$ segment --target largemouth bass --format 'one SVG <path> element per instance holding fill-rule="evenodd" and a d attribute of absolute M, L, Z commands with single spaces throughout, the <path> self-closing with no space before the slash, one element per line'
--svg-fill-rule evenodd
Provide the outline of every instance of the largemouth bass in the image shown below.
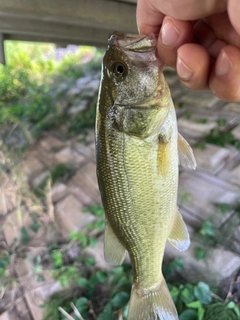
<path fill-rule="evenodd" d="M 153 34 L 147 36 L 115 33 L 110 36 L 108 48 L 103 59 L 102 75 L 97 109 L 96 124 L 96 150 L 98 182 L 106 217 L 104 246 L 105 260 L 114 265 L 121 265 L 128 250 L 133 268 L 134 278 L 131 294 L 128 317 L 129 320 L 177 320 L 178 316 L 161 270 L 165 246 L 167 240 L 180 251 L 186 250 L 190 243 L 187 229 L 177 207 L 178 169 L 179 161 L 183 166 L 195 169 L 196 163 L 190 146 L 178 132 L 175 111 L 168 86 L 162 72 L 162 65 L 156 56 L 156 40 Z"/>

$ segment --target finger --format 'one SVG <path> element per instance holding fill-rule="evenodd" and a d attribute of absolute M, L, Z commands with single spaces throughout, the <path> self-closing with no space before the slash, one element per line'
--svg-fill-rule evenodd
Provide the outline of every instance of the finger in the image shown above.
<path fill-rule="evenodd" d="M 196 0 L 173 0 L 169 1 L 163 0 L 151 0 L 152 7 L 159 10 L 164 14 L 173 17 L 177 19 L 186 20 L 196 20 L 200 18 L 206 17 L 214 14 L 226 11 L 227 7 L 227 0 L 200 0 L 202 1 Z"/>
<path fill-rule="evenodd" d="M 173 0 L 169 1 L 163 0 L 138 0 L 137 11 L 136 15 L 138 28 L 140 33 L 147 34 L 151 32 L 158 34 L 164 17 L 166 15 L 170 16 L 176 19 L 185 20 L 196 20 L 200 18 L 206 17 L 214 14 L 226 11 L 227 7 L 227 0 L 200 0 Z"/>
<path fill-rule="evenodd" d="M 213 31 L 210 27 L 210 26 L 206 24 L 203 20 L 199 20 L 194 26 L 194 39 L 206 49 L 211 57 L 215 59 L 216 59 L 220 52 L 223 47 L 227 45 L 226 41 L 220 40 L 218 39 Z"/>
<path fill-rule="evenodd" d="M 151 6 L 151 0 L 150 1 L 142 0 L 138 0 L 137 7 L 136 16 L 138 29 L 140 34 L 148 34 L 153 32 L 156 36 L 158 36 L 162 22 L 164 18 L 164 14 L 161 13 L 160 9 L 155 8 L 152 4 Z"/>
<path fill-rule="evenodd" d="M 212 30 L 218 39 L 222 40 L 229 44 L 236 46 L 240 48 L 240 36 L 233 27 L 230 21 L 227 13 L 225 12 L 226 13 L 222 13 L 206 18 L 205 21 L 209 26 Z"/>
<path fill-rule="evenodd" d="M 210 57 L 206 49 L 201 46 L 197 44 L 186 44 L 178 49 L 177 66 L 177 71 L 180 81 L 188 88 L 195 90 L 204 90 L 208 89 L 208 80 L 210 72 Z"/>
<path fill-rule="evenodd" d="M 240 25 L 239 21 L 240 13 L 240 4 L 239 0 L 229 0 L 228 3 L 228 11 L 230 20 L 233 26 L 239 35 L 240 35 Z"/>
<path fill-rule="evenodd" d="M 178 48 L 184 44 L 188 42 L 192 42 L 193 38 L 193 32 L 192 23 L 188 21 L 183 21 L 168 17 L 164 17 L 163 24 L 159 36 L 157 46 L 158 53 L 161 59 L 168 65 L 174 67 L 176 66 L 177 52 Z"/>
<path fill-rule="evenodd" d="M 233 46 L 228 45 L 222 49 L 216 61 L 215 67 L 210 75 L 209 86 L 212 91 L 215 95 L 221 99 L 233 102 L 240 102 L 240 49 Z"/>

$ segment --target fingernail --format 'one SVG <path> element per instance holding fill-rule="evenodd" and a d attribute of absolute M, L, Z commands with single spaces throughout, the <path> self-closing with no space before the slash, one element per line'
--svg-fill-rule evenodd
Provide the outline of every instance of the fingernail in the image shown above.
<path fill-rule="evenodd" d="M 222 50 L 217 60 L 215 68 L 215 72 L 217 76 L 226 76 L 230 71 L 232 67 L 232 63 L 231 61 L 227 55 L 224 50 Z"/>
<path fill-rule="evenodd" d="M 191 80 L 189 79 L 192 77 L 193 73 L 193 71 L 183 62 L 181 58 L 178 57 L 177 60 L 177 71 L 179 78 L 185 81 Z"/>
<path fill-rule="evenodd" d="M 170 19 L 167 19 L 167 21 L 163 23 L 163 25 L 161 29 L 161 40 L 164 46 L 173 46 L 177 41 L 179 37 L 180 33 L 179 31 Z"/>

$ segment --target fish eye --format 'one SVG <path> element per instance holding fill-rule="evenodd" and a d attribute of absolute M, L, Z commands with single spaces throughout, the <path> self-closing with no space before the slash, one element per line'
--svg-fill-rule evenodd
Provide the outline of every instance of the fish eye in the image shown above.
<path fill-rule="evenodd" d="M 113 73 L 115 77 L 120 78 L 121 78 L 126 75 L 127 71 L 127 66 L 126 68 L 125 64 L 118 62 L 114 64 L 113 67 Z"/>

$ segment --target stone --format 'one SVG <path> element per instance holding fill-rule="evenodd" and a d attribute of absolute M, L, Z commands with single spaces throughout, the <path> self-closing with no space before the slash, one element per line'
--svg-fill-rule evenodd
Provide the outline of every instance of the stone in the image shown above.
<path fill-rule="evenodd" d="M 45 181 L 48 179 L 46 178 L 50 178 L 50 173 L 49 171 L 45 171 L 41 173 L 33 178 L 31 181 L 32 186 L 35 188 L 39 186 Z"/>
<path fill-rule="evenodd" d="M 83 131 L 85 132 L 80 134 L 80 136 L 79 134 L 76 140 L 77 141 L 81 143 L 85 143 L 87 145 L 93 143 L 95 143 L 95 134 L 94 129 L 89 129 L 85 131 Z"/>
<path fill-rule="evenodd" d="M 232 168 L 228 170 L 226 170 L 222 172 L 220 172 L 219 176 L 227 180 L 232 183 L 236 184 L 236 185 L 240 186 L 240 163 L 237 164 L 237 165 Z"/>
<path fill-rule="evenodd" d="M 171 245 L 167 243 L 165 254 L 165 260 L 173 260 L 176 256 L 184 259 L 184 268 L 181 272 L 181 276 L 183 276 L 187 281 L 191 282 L 204 281 L 213 285 L 214 284 L 218 285 L 224 279 L 231 276 L 239 267 L 240 263 L 240 257 L 232 252 L 222 249 L 218 248 L 212 249 L 206 248 L 207 253 L 207 257 L 200 261 L 195 258 L 195 249 L 202 245 L 194 241 L 191 241 L 191 245 L 189 249 L 183 252 L 180 252 Z"/>
<path fill-rule="evenodd" d="M 186 134 L 189 135 L 196 137 L 202 137 L 208 134 L 210 131 L 211 130 L 217 126 L 217 123 L 214 121 L 209 121 L 206 123 L 198 123 L 189 119 L 187 119 L 183 117 L 182 116 L 179 120 L 178 118 L 178 127 L 180 132 L 184 135 Z"/>
<path fill-rule="evenodd" d="M 227 103 L 224 107 L 223 109 L 227 111 L 231 111 L 235 112 L 240 113 L 240 103 Z"/>
<path fill-rule="evenodd" d="M 44 302 L 42 300 L 38 305 L 37 301 L 34 301 L 33 297 L 33 293 L 35 289 L 40 285 L 36 281 L 33 272 L 29 267 L 29 262 L 24 259 L 20 258 L 19 257 L 16 261 L 15 269 L 17 274 L 24 289 L 24 293 L 27 303 L 32 315 L 33 315 L 34 320 L 42 320 L 44 315 L 44 309 L 39 306 Z"/>
<path fill-rule="evenodd" d="M 178 102 L 188 105 L 198 107 L 212 108 L 216 106 L 217 104 L 221 102 L 221 100 L 219 99 L 210 92 L 208 91 L 205 92 L 188 90 L 186 94 L 181 96 L 181 97 Z"/>
<path fill-rule="evenodd" d="M 73 194 L 84 206 L 88 206 L 94 203 L 95 204 L 96 204 L 95 200 L 93 200 L 91 196 L 87 191 L 83 189 L 72 180 L 71 179 L 67 185 L 67 188 L 70 194 Z"/>
<path fill-rule="evenodd" d="M 81 100 L 78 104 L 73 106 L 69 109 L 67 113 L 69 114 L 67 115 L 74 116 L 86 109 L 88 105 L 88 100 Z"/>
<path fill-rule="evenodd" d="M 235 127 L 231 132 L 233 135 L 235 139 L 240 140 L 240 125 L 239 125 Z M 240 110 L 240 105 L 239 108 Z"/>
<path fill-rule="evenodd" d="M 68 163 L 80 165 L 79 164 L 85 161 L 85 158 L 81 155 L 79 154 L 70 147 L 67 147 L 63 149 L 55 154 L 55 158 L 56 162 L 61 163 Z"/>
<path fill-rule="evenodd" d="M 78 151 L 77 152 L 90 160 L 95 161 L 95 144 L 91 144 L 92 145 L 87 146 L 85 144 L 77 142 L 76 141 L 73 145 L 74 150 Z M 93 145 L 94 145 L 94 150 L 92 146 Z"/>
<path fill-rule="evenodd" d="M 230 154 L 230 150 L 214 145 L 209 144 L 205 144 L 205 148 L 203 150 L 199 148 L 195 148 L 193 149 L 194 155 L 196 159 L 198 169 L 202 169 L 206 171 L 210 172 L 214 174 L 215 173 L 221 168 L 223 167 Z"/>
<path fill-rule="evenodd" d="M 88 247 L 85 249 L 84 250 L 83 254 L 89 256 L 93 257 L 95 261 L 95 267 L 99 269 L 110 270 L 113 268 L 112 266 L 105 261 L 104 254 L 104 249 L 103 240 L 98 239 L 97 243 L 96 244 L 92 249 L 92 247 Z"/>
<path fill-rule="evenodd" d="M 57 183 L 53 185 L 51 193 L 52 199 L 53 202 L 57 202 L 58 201 L 67 195 L 68 191 L 68 189 L 66 185 L 62 183 Z"/>
<path fill-rule="evenodd" d="M 12 211 L 11 213 L 7 215 L 5 222 L 3 226 L 4 235 L 7 243 L 10 248 L 12 244 L 14 240 L 15 239 L 20 239 L 21 237 L 21 230 L 22 226 L 26 226 L 29 222 L 29 219 L 24 207 L 22 207 Z"/>
<path fill-rule="evenodd" d="M 58 139 L 52 136 L 47 136 L 47 137 L 41 140 L 40 142 L 40 146 L 46 151 L 55 151 L 61 149 L 64 145 L 64 143 Z"/>
<path fill-rule="evenodd" d="M 6 160 L 3 152 L 1 150 L 0 152 L 0 162 L 1 164 L 5 164 L 5 160 Z"/>
<path fill-rule="evenodd" d="M 198 229 L 202 224 L 202 220 L 196 215 L 194 214 L 193 216 L 192 212 L 190 212 L 181 206 L 179 206 L 179 210 L 183 218 L 183 219 L 187 226 Z"/>
<path fill-rule="evenodd" d="M 8 312 L 4 312 L 4 313 L 0 315 L 0 320 L 14 320 L 17 318 L 12 318 L 10 314 L 10 312 L 6 311 Z"/>
<path fill-rule="evenodd" d="M 24 162 L 24 170 L 27 176 L 30 177 L 31 177 L 42 171 L 44 168 L 43 164 L 34 156 L 29 156 Z"/>
<path fill-rule="evenodd" d="M 86 193 L 91 197 L 93 203 L 98 204 L 96 203 L 101 203 L 101 199 L 96 175 L 96 166 L 93 162 L 88 162 L 79 169 L 76 174 L 73 178 L 73 181 Z"/>
<path fill-rule="evenodd" d="M 72 195 L 69 195 L 59 202 L 57 204 L 55 208 L 55 214 L 56 220 L 60 227 L 60 229 L 64 236 L 69 237 L 69 234 L 74 231 L 80 232 L 86 225 L 92 222 L 96 219 L 92 214 L 88 213 L 83 213 L 83 207 L 81 203 Z"/>
<path fill-rule="evenodd" d="M 10 179 L 6 173 L 0 169 L 0 215 L 5 215 L 16 207 L 17 203 L 17 199 L 16 195 L 18 187 L 17 186 L 14 182 L 10 180 Z"/>
<path fill-rule="evenodd" d="M 216 177 L 203 172 L 197 171 L 193 172 L 189 171 L 184 171 L 180 173 L 179 181 L 179 185 L 178 204 L 201 221 L 200 227 L 202 223 L 216 212 L 216 204 L 222 203 L 226 203 L 233 207 L 238 202 L 239 196 L 239 190 L 237 186 L 232 185 L 225 181 Z M 223 215 L 220 219 L 224 219 Z"/>

